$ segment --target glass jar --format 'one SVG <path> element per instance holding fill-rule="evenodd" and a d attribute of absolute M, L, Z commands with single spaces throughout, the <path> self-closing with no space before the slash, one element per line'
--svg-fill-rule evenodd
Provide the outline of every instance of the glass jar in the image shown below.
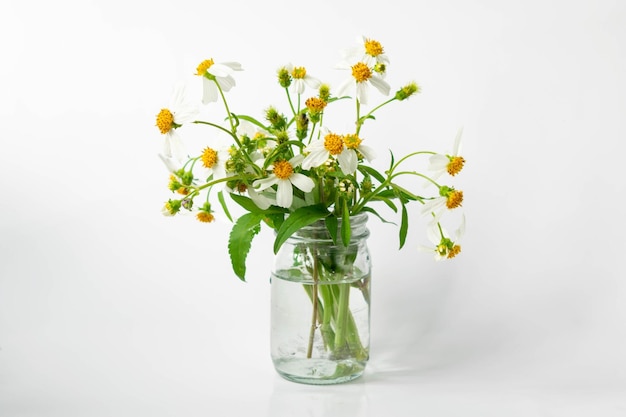
<path fill-rule="evenodd" d="M 369 358 L 371 261 L 367 243 L 369 231 L 365 225 L 368 219 L 367 212 L 350 217 L 351 240 L 347 246 L 341 242 L 341 218 L 332 227 L 337 227 L 336 242 L 332 238 L 325 220 L 321 220 L 294 233 L 281 247 L 275 257 L 271 278 L 271 355 L 275 368 L 280 375 L 288 380 L 310 384 L 332 384 L 350 381 L 362 375 Z"/>

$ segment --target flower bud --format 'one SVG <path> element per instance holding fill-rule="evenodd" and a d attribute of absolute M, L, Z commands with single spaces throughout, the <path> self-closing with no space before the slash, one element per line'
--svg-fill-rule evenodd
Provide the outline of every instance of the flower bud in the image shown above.
<path fill-rule="evenodd" d="M 421 91 L 420 87 L 416 84 L 417 83 L 412 82 L 403 87 L 396 92 L 395 97 L 396 99 L 401 101 L 406 99 L 412 95 Z"/>
<path fill-rule="evenodd" d="M 287 88 L 291 85 L 292 81 L 292 78 L 287 68 L 283 67 L 278 70 L 277 76 L 278 74 L 278 81 L 282 88 Z"/>

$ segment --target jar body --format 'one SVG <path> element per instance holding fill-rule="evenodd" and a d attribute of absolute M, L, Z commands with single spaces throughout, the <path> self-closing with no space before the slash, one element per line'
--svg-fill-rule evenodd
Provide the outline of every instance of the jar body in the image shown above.
<path fill-rule="evenodd" d="M 271 276 L 271 354 L 275 368 L 280 375 L 291 381 L 312 384 L 332 384 L 350 381 L 362 375 L 369 358 L 371 271 L 371 261 L 367 243 L 369 232 L 366 226 L 367 214 L 360 214 L 350 218 L 351 239 L 348 245 L 343 245 L 339 235 L 334 243 L 324 221 L 317 222 L 298 231 L 284 243 L 276 255 Z M 337 228 L 341 231 L 341 219 Z"/>

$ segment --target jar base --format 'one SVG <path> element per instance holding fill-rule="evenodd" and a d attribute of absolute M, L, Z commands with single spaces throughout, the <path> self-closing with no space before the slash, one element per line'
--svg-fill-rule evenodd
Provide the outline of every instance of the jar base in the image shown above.
<path fill-rule="evenodd" d="M 274 361 L 274 366 L 279 375 L 285 379 L 294 382 L 313 385 L 325 385 L 338 384 L 348 382 L 358 378 L 363 374 L 366 364 L 367 363 L 349 359 L 338 361 L 326 359 L 286 358 L 282 358 Z"/>

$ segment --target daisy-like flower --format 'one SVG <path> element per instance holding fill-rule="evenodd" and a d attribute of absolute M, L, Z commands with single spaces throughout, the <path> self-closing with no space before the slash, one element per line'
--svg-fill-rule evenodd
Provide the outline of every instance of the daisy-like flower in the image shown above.
<path fill-rule="evenodd" d="M 458 255 L 461 251 L 460 241 L 465 232 L 465 216 L 463 216 L 459 227 L 455 232 L 455 239 L 453 240 L 449 238 L 449 234 L 435 222 L 430 224 L 427 228 L 427 235 L 429 239 L 434 246 L 430 247 L 421 245 L 418 248 L 418 250 L 434 253 L 435 260 L 438 261 L 446 259 L 451 259 Z"/>
<path fill-rule="evenodd" d="M 435 180 L 446 172 L 453 177 L 461 171 L 465 163 L 465 159 L 460 155 L 461 149 L 461 143 L 462 129 L 459 129 L 456 136 L 452 153 L 451 155 L 438 154 L 432 155 L 429 159 L 429 164 L 428 169 L 433 171 L 432 178 Z"/>
<path fill-rule="evenodd" d="M 224 178 L 227 176 L 226 169 L 226 164 L 230 157 L 229 148 L 226 146 L 221 146 L 214 148 L 207 146 L 202 152 L 200 159 L 202 163 L 202 167 L 205 169 L 207 176 L 213 175 L 213 180 Z"/>
<path fill-rule="evenodd" d="M 431 213 L 434 217 L 434 221 L 437 221 L 442 215 L 446 209 L 451 210 L 461 206 L 463 199 L 463 192 L 447 186 L 440 186 L 440 196 L 426 202 L 422 208 L 422 214 L 430 215 Z"/>
<path fill-rule="evenodd" d="M 371 67 L 381 66 L 385 66 L 389 64 L 389 59 L 384 52 L 384 49 L 381 43 L 373 39 L 368 38 L 364 36 L 359 36 L 357 40 L 358 45 L 354 47 L 350 48 L 345 51 L 345 59 L 348 61 L 360 61 Z"/>
<path fill-rule="evenodd" d="M 363 104 L 367 104 L 370 85 L 374 86 L 382 95 L 389 95 L 390 90 L 390 86 L 379 74 L 375 72 L 373 68 L 361 61 L 351 65 L 346 62 L 340 63 L 337 68 L 351 71 L 351 76 L 338 87 L 337 96 L 350 95 L 353 93 L 359 102 Z"/>
<path fill-rule="evenodd" d="M 355 134 L 350 134 L 342 136 L 326 130 L 325 139 L 315 141 L 304 150 L 308 153 L 301 166 L 305 169 L 321 166 L 330 158 L 336 159 L 342 171 L 346 174 L 352 174 L 356 171 L 359 157 L 357 151 L 361 153 L 369 162 L 375 157 L 375 153 L 371 148 L 361 144 L 362 140 Z"/>
<path fill-rule="evenodd" d="M 177 84 L 172 93 L 168 107 L 162 108 L 156 117 L 156 125 L 161 133 L 164 137 L 163 155 L 168 158 L 173 158 L 180 162 L 188 156 L 182 141 L 176 130 L 184 124 L 193 120 L 198 112 L 197 106 L 188 99 L 184 84 Z"/>
<path fill-rule="evenodd" d="M 293 92 L 300 95 L 305 91 L 305 85 L 313 89 L 318 89 L 322 82 L 318 79 L 309 75 L 305 67 L 295 67 L 290 63 L 285 67 L 289 73 L 292 78 L 291 88 Z"/>
<path fill-rule="evenodd" d="M 316 186 L 312 179 L 300 173 L 295 172 L 294 168 L 300 165 L 303 159 L 302 155 L 296 155 L 288 161 L 286 160 L 275 161 L 272 168 L 273 172 L 266 178 L 260 179 L 253 182 L 253 187 L 258 191 L 262 191 L 274 185 L 277 185 L 276 200 L 277 205 L 284 208 L 288 208 L 292 205 L 293 199 L 293 186 L 306 193 L 310 192 Z"/>
<path fill-rule="evenodd" d="M 215 63 L 213 59 L 208 59 L 203 61 L 198 65 L 196 75 L 203 77 L 203 104 L 207 104 L 211 102 L 217 102 L 219 95 L 217 85 L 226 92 L 236 85 L 235 79 L 231 75 L 236 71 L 241 71 L 242 67 L 240 63 L 234 62 Z"/>

